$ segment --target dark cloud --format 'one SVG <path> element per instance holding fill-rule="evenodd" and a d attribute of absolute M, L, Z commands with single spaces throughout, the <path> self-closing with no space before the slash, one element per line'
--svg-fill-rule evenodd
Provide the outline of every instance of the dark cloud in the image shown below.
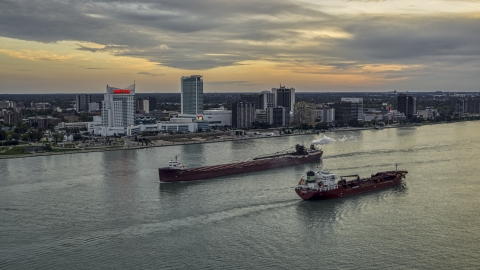
<path fill-rule="evenodd" d="M 205 0 L 199 1 L 173 0 L 142 0 L 138 1 L 106 0 L 101 1 L 79 0 L 75 1 L 3 0 L 0 4 L 0 36 L 48 43 L 67 40 L 79 42 L 90 42 L 100 44 L 101 48 L 78 44 L 78 50 L 141 58 L 169 67 L 191 70 L 198 70 L 235 65 L 250 60 L 264 60 L 301 66 L 314 63 L 333 67 L 340 71 L 357 70 L 368 64 L 398 64 L 443 67 L 478 65 L 480 53 L 480 20 L 474 16 L 469 18 L 443 15 L 433 16 L 380 16 L 362 15 L 336 16 L 322 12 L 321 7 L 291 0 L 274 0 L 268 1 L 254 0 L 232 1 Z M 342 38 L 325 35 L 311 36 L 314 32 L 342 31 L 348 35 Z M 387 74 L 388 78 L 403 76 L 402 71 L 388 71 L 397 75 Z M 305 69 L 293 72 L 309 73 Z"/>
<path fill-rule="evenodd" d="M 374 17 L 362 20 L 345 27 L 347 31 L 353 34 L 355 38 L 341 43 L 345 50 L 351 52 L 350 55 L 355 55 L 364 59 L 388 61 L 402 61 L 415 62 L 420 57 L 433 57 L 454 56 L 459 59 L 465 56 L 471 56 L 478 57 L 480 53 L 480 18 L 443 17 L 438 16 L 426 17 L 417 17 L 405 16 L 396 18 L 386 17 Z"/>

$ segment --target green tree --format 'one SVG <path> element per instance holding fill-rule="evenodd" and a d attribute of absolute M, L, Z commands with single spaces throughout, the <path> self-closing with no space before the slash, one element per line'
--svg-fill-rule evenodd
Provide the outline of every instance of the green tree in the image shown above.
<path fill-rule="evenodd" d="M 79 134 L 74 134 L 73 137 L 74 141 L 78 141 L 82 139 L 82 136 Z"/>
<path fill-rule="evenodd" d="M 58 133 L 56 133 L 52 135 L 53 139 L 55 143 L 56 145 L 58 141 L 62 138 L 63 138 L 63 135 Z"/>
<path fill-rule="evenodd" d="M 24 133 L 26 134 L 23 134 L 21 138 L 23 142 L 24 141 L 30 141 L 31 137 L 30 139 L 30 134 L 28 133 Z"/>

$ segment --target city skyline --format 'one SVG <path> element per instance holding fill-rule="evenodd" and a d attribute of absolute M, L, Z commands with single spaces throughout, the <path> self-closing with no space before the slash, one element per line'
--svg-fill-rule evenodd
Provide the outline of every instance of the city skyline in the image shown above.
<path fill-rule="evenodd" d="M 127 85 L 136 80 L 138 92 L 147 93 L 159 92 L 180 93 L 179 77 L 200 73 L 204 78 L 204 92 L 258 92 L 282 85 L 294 88 L 299 92 L 412 91 L 479 91 L 476 79 L 480 75 L 479 50 L 480 1 L 465 0 L 393 1 L 359 0 L 347 1 L 279 0 L 264 2 L 250 0 L 236 3 L 209 0 L 191 3 L 180 0 L 152 2 L 148 1 L 73 1 L 51 2 L 6 0 L 0 3 L 0 77 L 1 82 L 0 93 L 102 93 L 106 84 Z"/>

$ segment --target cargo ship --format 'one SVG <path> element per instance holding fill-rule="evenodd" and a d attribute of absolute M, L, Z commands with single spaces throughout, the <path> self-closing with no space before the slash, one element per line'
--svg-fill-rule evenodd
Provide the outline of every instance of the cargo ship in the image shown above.
<path fill-rule="evenodd" d="M 193 168 L 185 168 L 184 165 L 177 161 L 177 157 L 169 161 L 167 167 L 159 168 L 159 183 L 172 182 L 191 181 L 217 177 L 244 173 L 294 165 L 306 163 L 320 160 L 323 154 L 323 150 L 317 149 L 312 144 L 309 149 L 301 145 L 296 144 L 296 151 L 286 152 L 282 152 L 256 157 L 249 161 Z"/>
<path fill-rule="evenodd" d="M 333 199 L 345 197 L 368 192 L 387 188 L 400 185 L 408 172 L 406 171 L 397 170 L 393 171 L 378 172 L 366 178 L 360 178 L 358 174 L 353 175 L 341 176 L 337 183 L 337 176 L 333 173 L 326 171 L 320 171 L 316 172 L 312 171 L 308 171 L 306 177 L 301 179 L 295 189 L 296 193 L 304 200 L 318 200 Z"/>

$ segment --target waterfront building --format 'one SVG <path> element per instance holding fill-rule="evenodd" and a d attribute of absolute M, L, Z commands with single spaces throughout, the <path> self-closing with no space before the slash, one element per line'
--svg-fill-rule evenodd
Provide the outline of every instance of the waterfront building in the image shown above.
<path fill-rule="evenodd" d="M 303 101 L 294 104 L 293 124 L 294 123 L 298 125 L 301 124 L 311 124 L 315 122 L 316 115 L 316 111 L 315 104 L 313 103 L 307 103 Z"/>
<path fill-rule="evenodd" d="M 274 127 L 286 127 L 290 126 L 290 112 L 289 108 L 282 107 L 278 107 L 272 108 L 274 107 L 270 107 L 266 109 L 267 123 L 268 123 Z"/>
<path fill-rule="evenodd" d="M 467 112 L 471 114 L 480 114 L 480 97 L 472 97 L 468 99 L 467 98 L 466 104 Z"/>
<path fill-rule="evenodd" d="M 267 123 L 267 109 L 256 109 L 256 116 L 255 121 L 258 122 L 263 123 Z"/>
<path fill-rule="evenodd" d="M 203 110 L 204 106 L 203 101 L 203 79 L 201 75 L 194 75 L 190 76 L 183 76 L 181 79 L 181 114 L 185 114 L 196 115 L 203 114 Z"/>
<path fill-rule="evenodd" d="M 295 89 L 293 88 L 286 88 L 285 86 L 281 86 L 278 88 L 272 88 L 272 93 L 274 96 L 274 106 L 272 107 L 281 107 L 288 108 L 289 112 L 294 110 L 295 98 Z"/>
<path fill-rule="evenodd" d="M 80 95 L 76 95 L 76 111 L 79 112 L 85 112 L 89 111 L 89 105 L 91 102 L 91 95 L 87 94 L 78 94 Z"/>
<path fill-rule="evenodd" d="M 121 88 L 111 87 L 107 85 L 106 90 L 107 91 L 102 102 L 102 128 L 99 135 L 105 136 L 109 136 L 122 134 L 126 134 L 126 128 L 131 125 L 134 125 L 135 115 L 135 84 L 123 89 Z"/>
<path fill-rule="evenodd" d="M 428 108 L 424 110 L 418 110 L 417 113 L 418 116 L 423 118 L 424 119 L 432 119 L 439 115 L 438 110 L 430 108 Z"/>
<path fill-rule="evenodd" d="M 241 102 L 237 102 L 232 105 L 232 126 L 237 128 L 240 129 L 246 128 L 250 128 L 255 120 L 255 103 L 247 102 L 239 101 Z"/>
<path fill-rule="evenodd" d="M 209 130 L 209 126 L 207 121 L 198 120 L 192 121 L 186 118 L 172 118 L 172 121 L 168 122 L 159 122 L 152 124 L 144 124 L 134 125 L 127 127 L 126 136 L 133 136 L 141 133 L 145 131 L 151 132 L 155 132 L 170 133 L 170 132 L 179 133 L 200 132 Z"/>
<path fill-rule="evenodd" d="M 208 122 L 209 127 L 219 127 L 232 126 L 232 111 L 230 110 L 226 110 L 226 109 L 222 107 L 218 109 L 216 109 L 204 110 L 203 116 L 203 120 Z"/>
<path fill-rule="evenodd" d="M 335 109 L 333 108 L 327 107 L 323 107 L 320 112 L 320 122 L 331 123 L 334 121 L 335 121 Z"/>
<path fill-rule="evenodd" d="M 361 121 L 363 120 L 363 98 L 341 98 L 340 102 L 335 104 L 335 120 L 337 121 L 348 122 L 352 120 Z"/>
<path fill-rule="evenodd" d="M 412 96 L 408 96 L 407 94 L 399 94 L 397 98 L 397 109 L 400 113 L 404 113 L 407 118 L 407 119 L 411 119 L 416 113 L 416 98 Z"/>

